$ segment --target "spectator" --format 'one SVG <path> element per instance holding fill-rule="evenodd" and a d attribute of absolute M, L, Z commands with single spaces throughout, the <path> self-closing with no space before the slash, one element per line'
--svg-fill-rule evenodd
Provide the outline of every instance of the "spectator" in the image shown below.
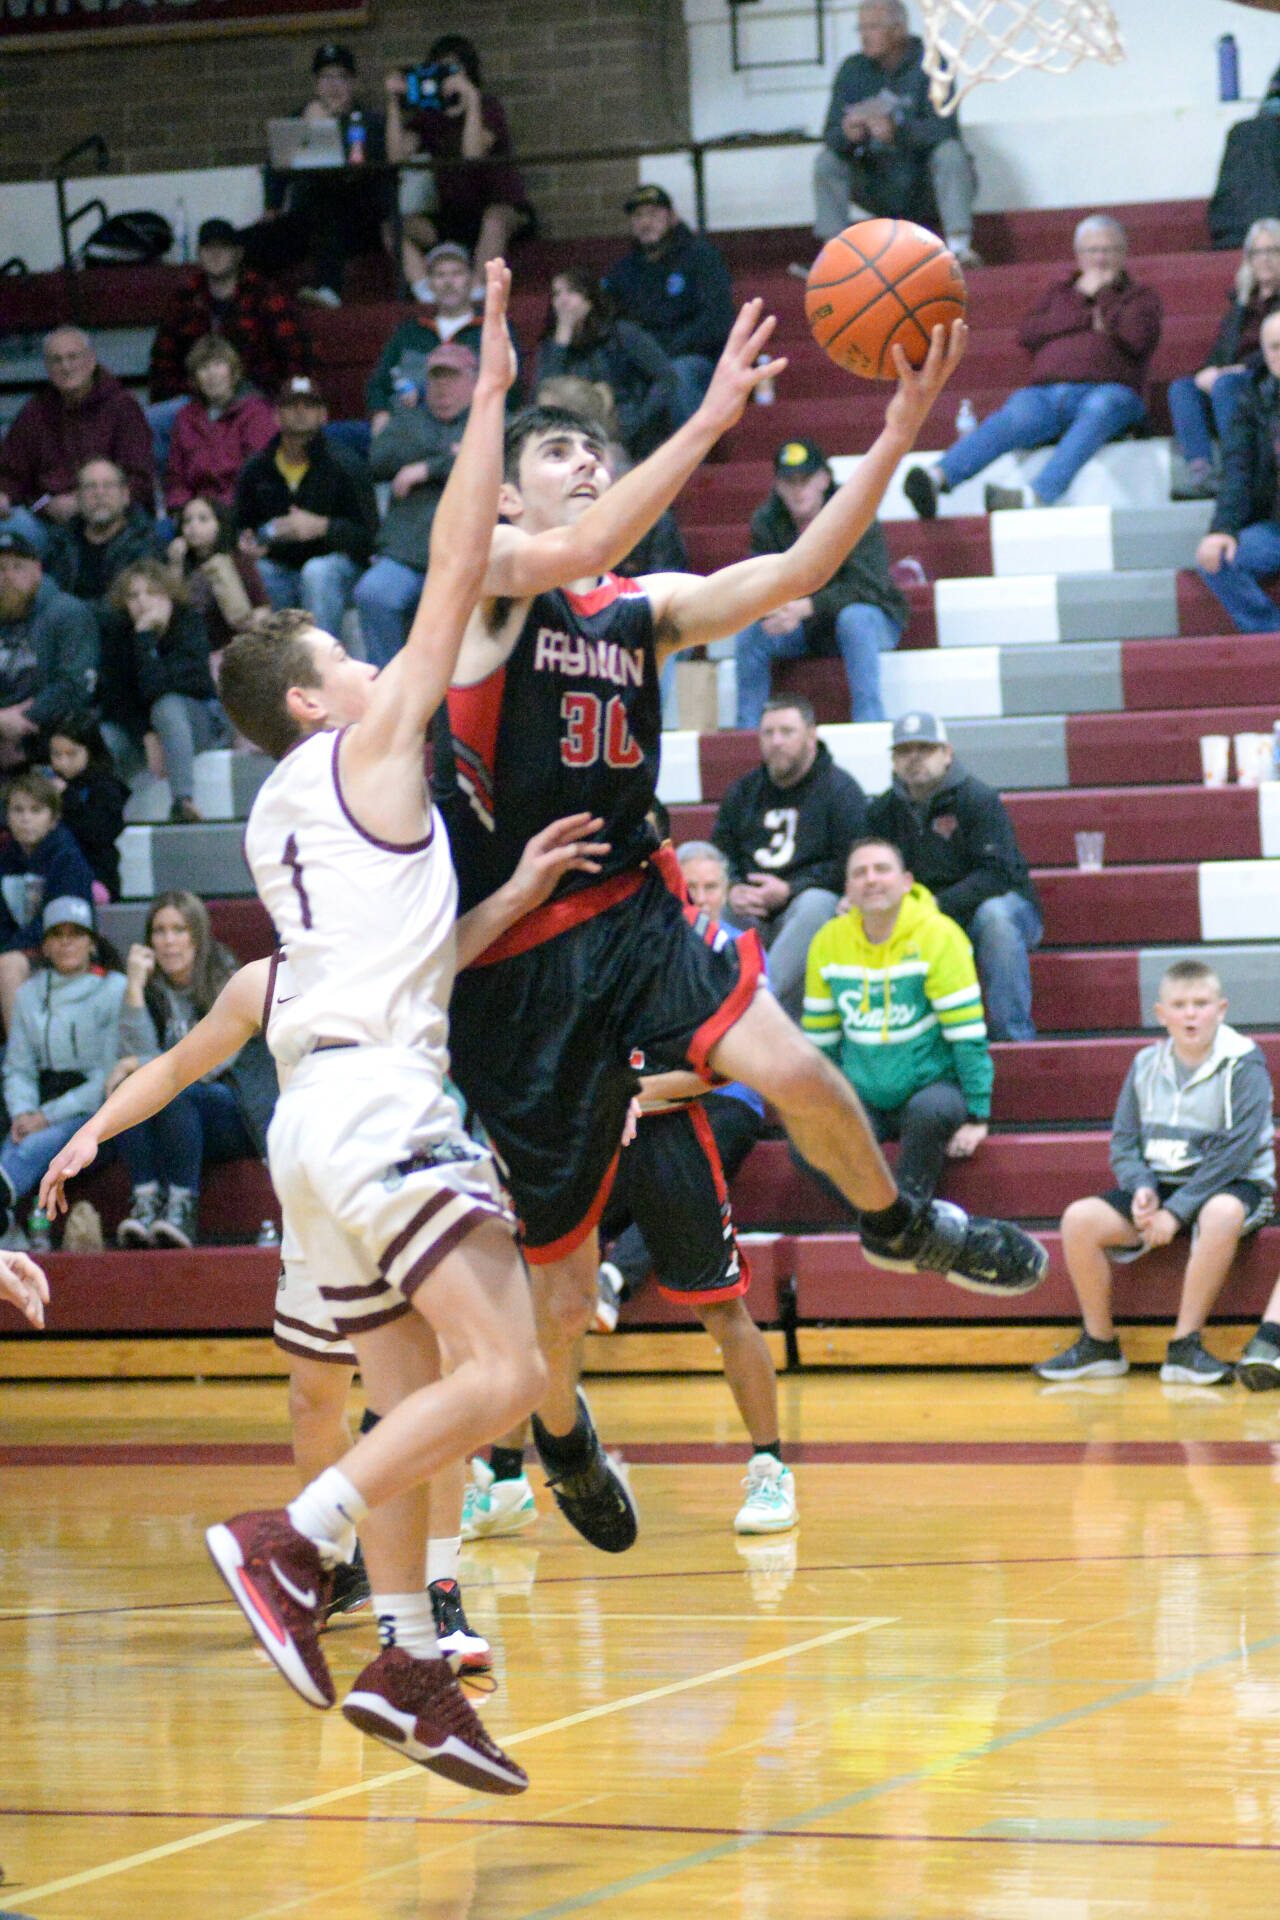
<path fill-rule="evenodd" d="M 613 296 L 603 287 L 597 275 L 585 269 L 569 268 L 555 274 L 535 367 L 535 381 L 568 376 L 604 385 L 612 396 L 618 423 L 617 436 L 630 454 L 639 457 L 652 450 L 679 420 L 679 395 L 675 368 L 661 347 L 639 325 L 618 316 Z"/>
<path fill-rule="evenodd" d="M 769 970 L 775 996 L 798 1018 L 808 951 L 815 933 L 836 912 L 849 847 L 864 827 L 866 798 L 857 781 L 836 766 L 826 745 L 818 740 L 813 709 L 805 699 L 780 697 L 767 702 L 758 728 L 762 765 L 733 784 L 722 799 L 711 838 L 727 859 L 730 873 L 729 911 L 736 924 L 757 930 L 769 954 Z"/>
<path fill-rule="evenodd" d="M 123 471 L 134 503 L 150 511 L 154 500 L 156 474 L 151 434 L 141 407 L 120 381 L 99 366 L 88 336 L 76 327 L 62 327 L 47 335 L 42 346 L 48 381 L 22 406 L 0 448 L 0 516 L 20 506 L 54 524 L 69 522 L 78 511 L 77 476 L 87 462 L 101 457 L 112 461 Z M 38 524 L 34 534 L 27 525 L 27 536 L 39 549 L 44 530 Z"/>
<path fill-rule="evenodd" d="M 425 405 L 399 405 L 371 446 L 370 473 L 375 482 L 390 482 L 392 497 L 376 541 L 376 557 L 353 591 L 367 658 L 381 668 L 402 648 L 424 582 L 429 556 L 431 526 L 464 428 L 478 372 L 478 361 L 473 350 L 456 339 L 433 349 L 425 368 Z"/>
<path fill-rule="evenodd" d="M 360 571 L 367 565 L 377 527 L 377 511 L 370 481 L 326 441 L 323 430 L 328 416 L 324 400 L 312 379 L 297 376 L 282 389 L 277 401 L 278 435 L 245 465 L 236 488 L 235 513 L 241 551 L 255 559 L 274 607 L 302 606 L 321 630 L 339 638 L 342 618 Z"/>
<path fill-rule="evenodd" d="M 1280 1388 L 1280 1277 L 1273 1288 L 1256 1333 L 1252 1336 L 1235 1368 L 1236 1375 L 1251 1392 L 1268 1391 Z"/>
<path fill-rule="evenodd" d="M 673 425 L 682 424 L 700 404 L 734 320 L 734 301 L 728 269 L 720 252 L 705 237 L 692 233 L 676 215 L 669 194 L 657 185 L 644 185 L 632 192 L 624 203 L 634 243 L 626 255 L 606 272 L 604 283 L 622 316 L 644 330 L 662 348 L 675 368 L 677 396 Z"/>
<path fill-rule="evenodd" d="M 142 558 L 156 556 L 162 549 L 155 519 L 143 506 L 131 505 L 126 477 L 119 465 L 105 458 L 88 461 L 76 477 L 76 515 L 50 534 L 46 572 L 59 587 L 79 600 L 95 606 L 103 600 L 120 568 Z"/>
<path fill-rule="evenodd" d="M 248 459 L 268 445 L 276 432 L 276 417 L 270 403 L 246 385 L 242 361 L 233 344 L 218 335 L 207 335 L 193 346 L 187 358 L 187 371 L 195 395 L 174 420 L 163 484 L 167 512 L 175 517 L 195 495 L 228 507 L 233 502 L 237 478 Z"/>
<path fill-rule="evenodd" d="M 1063 1252 L 1082 1312 L 1083 1331 L 1072 1345 L 1034 1370 L 1051 1381 L 1123 1375 L 1129 1368 L 1116 1337 L 1111 1305 L 1111 1261 L 1137 1258 L 1186 1232 L 1191 1237 L 1177 1321 L 1160 1377 L 1167 1382 L 1209 1385 L 1232 1381 L 1234 1368 L 1205 1351 L 1201 1337 L 1209 1313 L 1229 1271 L 1241 1239 L 1269 1217 L 1276 1183 L 1271 1082 L 1259 1046 L 1224 1023 L 1226 1005 L 1217 976 L 1203 961 L 1185 960 L 1170 965 L 1162 978 L 1154 1012 L 1167 1037 L 1142 1049 L 1130 1065 L 1113 1118 L 1110 1158 L 1116 1187 L 1104 1195 L 1072 1202 L 1062 1219 Z"/>
<path fill-rule="evenodd" d="M 417 307 L 412 317 L 402 322 L 388 341 L 366 389 L 373 435 L 380 433 L 390 417 L 397 389 L 423 388 L 428 358 L 437 346 L 452 341 L 469 348 L 478 356 L 480 340 L 479 316 L 472 301 L 470 262 L 465 248 L 447 240 L 434 247 L 426 257 L 423 277 L 414 288 L 415 298 L 423 303 L 429 294 L 434 305 Z"/>
<path fill-rule="evenodd" d="M 1237 122 L 1229 129 L 1215 189 L 1208 207 L 1208 226 L 1214 249 L 1232 249 L 1241 246 L 1252 222 L 1272 215 L 1280 205 L 1280 68 L 1272 76 L 1255 117 Z"/>
<path fill-rule="evenodd" d="M 194 824 L 202 819 L 193 802 L 195 753 L 230 743 L 231 731 L 217 699 L 209 663 L 209 636 L 203 617 L 192 605 L 184 587 L 161 561 L 144 561 L 120 573 L 109 595 L 111 607 L 128 618 L 129 636 L 115 666 L 116 720 L 136 746 L 150 728 L 161 742 L 171 797 L 170 821 Z"/>
<path fill-rule="evenodd" d="M 0 1010 L 6 1031 L 11 1029 L 15 995 L 31 973 L 30 957 L 39 947 L 43 936 L 42 915 L 45 901 L 72 895 L 91 903 L 93 874 L 69 830 L 61 824 L 59 788 L 45 774 L 28 770 L 10 781 L 6 795 L 7 834 L 0 841 Z"/>
<path fill-rule="evenodd" d="M 789 602 L 736 635 L 738 727 L 758 727 L 769 693 L 772 662 L 839 653 L 848 679 L 853 722 L 884 720 L 880 691 L 880 652 L 895 649 L 908 621 L 908 603 L 890 576 L 888 551 L 878 521 L 874 521 L 825 586 L 810 598 Z M 774 490 L 751 518 L 750 547 L 752 555 L 784 552 L 809 525 L 836 489 L 827 457 L 812 441 L 785 442 L 776 453 Z"/>
<path fill-rule="evenodd" d="M 255 559 L 239 549 L 231 510 L 196 495 L 182 510 L 179 534 L 169 547 L 169 561 L 179 569 L 194 607 L 202 613 L 206 623 L 211 657 L 219 655 L 237 628 L 257 608 L 271 605 Z"/>
<path fill-rule="evenodd" d="M 999 409 L 953 445 L 935 466 L 909 468 L 903 484 L 909 501 L 923 519 L 936 517 L 938 496 L 977 474 L 1002 454 L 1056 442 L 1056 449 L 1030 487 L 986 487 L 986 511 L 1057 502 L 1089 458 L 1108 442 L 1147 418 L 1142 393 L 1147 367 L 1160 337 L 1161 313 L 1157 293 L 1130 278 L 1126 266 L 1127 240 L 1122 226 L 1108 215 L 1091 215 L 1074 230 L 1075 272 L 1052 284 L 1023 321 L 1019 340 L 1032 359 L 1031 384 L 1015 391 Z"/>
<path fill-rule="evenodd" d="M 870 838 L 856 842 L 849 854 L 845 885 L 847 909 L 817 933 L 808 955 L 803 1024 L 810 1038 L 837 1063 L 864 1103 L 878 1139 L 901 1141 L 896 1177 L 901 1194 L 918 1204 L 933 1197 L 946 1158 L 970 1158 L 987 1135 L 993 1074 L 980 993 L 969 942 L 957 924 L 939 911 L 930 893 L 904 868 L 899 848 L 886 840 Z"/>
<path fill-rule="evenodd" d="M 380 109 L 362 106 L 357 92 L 355 55 L 344 45 L 328 41 L 317 50 L 312 63 L 315 90 L 299 116 L 305 120 L 338 122 L 348 163 L 345 167 L 282 172 L 268 167 L 265 178 L 266 217 L 243 235 L 249 265 L 270 277 L 304 260 L 310 261 L 311 284 L 300 290 L 300 297 L 331 307 L 340 306 L 347 262 L 355 256 L 382 250 L 388 237 L 394 205 L 394 177 L 387 167 L 386 121 Z M 357 114 L 363 127 L 362 155 L 357 161 L 352 150 L 352 123 Z M 263 389 L 274 392 L 278 380 Z"/>
<path fill-rule="evenodd" d="M 943 724 L 932 714 L 916 711 L 896 720 L 892 737 L 893 782 L 888 792 L 871 800 L 867 817 L 868 829 L 896 843 L 914 877 L 931 890 L 939 909 L 962 927 L 973 944 L 991 1038 L 1012 1041 L 1033 1039 L 1029 954 L 1043 937 L 1038 898 L 1000 794 L 957 764 Z"/>
<path fill-rule="evenodd" d="M 190 1246 L 196 1241 L 200 1182 L 204 1164 L 260 1156 L 276 1092 L 276 1074 L 263 1044 L 250 1042 L 230 1062 L 186 1089 L 156 1115 L 119 1135 L 120 1150 L 129 1169 L 132 1190 L 129 1210 L 116 1235 L 121 1246 Z M 120 1058 L 107 1081 L 109 1093 L 142 1064 L 174 1046 L 207 1012 L 237 967 L 233 956 L 212 937 L 207 909 L 195 894 L 183 890 L 160 893 L 148 912 L 143 941 L 129 948 L 119 1031 Z"/>
<path fill-rule="evenodd" d="M 1246 237 L 1243 260 L 1207 363 L 1196 374 L 1173 381 L 1167 391 L 1177 447 L 1186 468 L 1181 486 L 1175 484 L 1173 498 L 1201 498 L 1216 495 L 1215 442 L 1224 446 L 1238 401 L 1258 360 L 1261 321 L 1280 305 L 1280 219 L 1255 220 Z"/>
<path fill-rule="evenodd" d="M 440 67 L 439 104 L 410 108 L 405 102 L 407 83 L 404 74 L 395 70 L 386 74 L 388 154 L 399 165 L 419 153 L 446 164 L 431 168 L 432 211 L 411 214 L 405 221 L 402 260 L 405 279 L 416 291 L 425 274 L 426 252 L 443 240 L 454 241 L 468 251 L 473 285 L 482 285 L 485 262 L 506 252 L 514 239 L 533 230 L 534 216 L 521 177 L 513 163 L 511 138 L 504 110 L 495 97 L 483 92 L 479 54 L 472 41 L 459 33 L 439 35 L 428 48 L 426 65 Z"/>
<path fill-rule="evenodd" d="M 124 978 L 120 970 L 106 971 L 97 958 L 93 907 L 77 894 L 52 898 L 42 912 L 40 950 L 45 964 L 17 990 L 3 1067 L 3 1090 L 11 1125 L 0 1149 L 0 1232 L 8 1232 L 18 1220 L 23 1201 L 36 1189 L 53 1157 L 103 1100 L 108 1073 L 115 1063 Z"/>
<path fill-rule="evenodd" d="M 973 164 L 961 141 L 956 115 L 940 116 L 931 105 L 921 40 L 908 32 L 907 11 L 901 0 L 866 0 L 857 13 L 861 51 L 846 58 L 837 71 L 814 172 L 815 234 L 824 244 L 855 220 L 876 216 L 905 218 L 946 234 L 947 244 L 963 266 L 981 265 L 972 247 L 972 208 L 976 182 Z"/>
<path fill-rule="evenodd" d="M 1276 439 L 1280 429 L 1280 311 L 1264 318 L 1260 332 L 1262 363 L 1250 372 L 1223 449 L 1222 475 L 1210 530 L 1197 547 L 1196 560 L 1202 577 L 1238 630 L 1249 633 L 1280 630 L 1280 610 L 1260 584 L 1280 571 L 1280 491 Z"/>
<path fill-rule="evenodd" d="M 61 713 L 91 703 L 97 683 L 99 656 L 98 630 L 92 611 L 49 579 L 33 546 L 16 531 L 0 531 L 0 767 L 14 767 L 27 757 L 41 728 L 47 728 Z"/>
<path fill-rule="evenodd" d="M 98 723 L 88 711 L 61 716 L 49 732 L 49 759 L 52 777 L 61 792 L 61 822 L 68 828 L 93 872 L 96 899 L 99 886 L 106 901 L 118 899 L 120 890 L 120 859 L 117 840 L 124 827 L 124 808 L 129 792 L 117 774 Z"/>

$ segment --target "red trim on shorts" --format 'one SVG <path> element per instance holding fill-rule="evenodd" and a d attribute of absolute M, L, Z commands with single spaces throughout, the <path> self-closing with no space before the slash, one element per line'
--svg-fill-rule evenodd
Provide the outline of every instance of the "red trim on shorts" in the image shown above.
<path fill-rule="evenodd" d="M 763 953 L 757 933 L 753 930 L 744 934 L 736 943 L 740 967 L 738 981 L 720 1007 L 696 1031 L 687 1050 L 689 1061 L 696 1072 L 710 1079 L 713 1071 L 708 1067 L 707 1056 L 722 1037 L 743 1015 L 751 1002 L 764 969 Z"/>
<path fill-rule="evenodd" d="M 744 1261 L 738 1281 L 722 1289 L 711 1291 L 670 1289 L 655 1281 L 658 1290 L 666 1299 L 695 1309 L 699 1303 L 713 1304 L 740 1297 L 746 1293 L 750 1284 L 750 1275 Z"/>
<path fill-rule="evenodd" d="M 469 964 L 471 968 L 488 966 L 524 953 L 558 936 L 637 893 L 645 883 L 645 871 L 641 868 L 626 870 L 536 908 L 519 920 Z"/>
<path fill-rule="evenodd" d="M 617 1173 L 621 1147 L 612 1158 L 595 1198 L 583 1220 L 568 1233 L 551 1243 L 537 1247 L 524 1242 L 523 1251 L 528 1264 L 536 1266 L 553 1264 L 574 1252 L 597 1226 L 606 1206 Z"/>
<path fill-rule="evenodd" d="M 642 595 L 645 589 L 633 578 L 609 573 L 602 577 L 599 585 L 585 594 L 577 594 L 566 588 L 562 590 L 567 601 L 576 614 L 590 616 L 613 604 L 619 597 Z"/>
<path fill-rule="evenodd" d="M 721 1158 L 710 1122 L 700 1101 L 695 1101 L 688 1109 L 693 1129 L 712 1172 L 717 1198 L 732 1231 L 729 1196 Z M 714 1303 L 740 1297 L 748 1291 L 752 1279 L 749 1263 L 734 1232 L 733 1243 L 739 1263 L 738 1279 L 725 1287 L 710 1291 L 668 1289 L 658 1282 L 658 1289 L 665 1297 L 674 1301 Z"/>

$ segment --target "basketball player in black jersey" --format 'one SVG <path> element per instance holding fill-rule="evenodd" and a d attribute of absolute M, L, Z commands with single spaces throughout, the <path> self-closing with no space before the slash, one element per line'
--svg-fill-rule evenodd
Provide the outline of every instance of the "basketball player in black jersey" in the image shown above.
<path fill-rule="evenodd" d="M 898 381 L 882 431 L 856 471 L 786 553 L 751 558 L 707 578 L 672 573 L 625 581 L 609 573 L 667 506 L 717 439 L 737 421 L 756 384 L 786 369 L 764 352 L 774 325 L 754 300 L 741 311 L 705 399 L 693 417 L 645 462 L 611 486 L 599 437 L 574 414 L 529 410 L 508 429 L 506 480 L 481 602 L 468 625 L 448 701 L 455 778 L 442 794 L 465 910 L 505 880 L 530 834 L 560 814 L 582 811 L 601 818 L 610 853 L 599 876 L 569 875 L 548 902 L 514 926 L 457 979 L 451 1015 L 453 1074 L 490 1132 L 522 1221 L 550 1387 L 533 1427 L 558 1505 L 591 1543 L 611 1552 L 630 1546 L 637 1528 L 629 1491 L 600 1450 L 578 1382 L 582 1337 L 595 1312 L 597 1235 L 642 1057 L 649 1072 L 692 1068 L 709 1079 L 743 1080 L 773 1102 L 803 1157 L 830 1177 L 859 1212 L 864 1252 L 881 1265 L 941 1272 L 962 1287 L 997 1294 L 1027 1292 L 1043 1278 L 1048 1256 L 1033 1239 L 1006 1223 L 973 1220 L 945 1201 L 915 1208 L 901 1199 L 853 1091 L 759 985 L 759 947 L 750 939 L 717 953 L 694 935 L 665 876 L 648 820 L 660 749 L 659 667 L 670 653 L 727 635 L 823 585 L 870 524 L 884 490 L 965 348 L 965 324 L 936 330 L 925 367 L 915 373 L 896 348 Z"/>

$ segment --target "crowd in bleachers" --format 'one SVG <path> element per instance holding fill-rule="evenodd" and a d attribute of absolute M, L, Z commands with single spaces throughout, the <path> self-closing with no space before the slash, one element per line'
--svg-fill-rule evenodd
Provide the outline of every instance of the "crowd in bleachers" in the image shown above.
<path fill-rule="evenodd" d="M 119 1076 L 179 1038 L 207 1009 L 232 965 L 194 894 L 162 894 L 124 963 L 96 936 L 95 906 L 117 898 L 127 786 L 145 770 L 167 776 L 173 823 L 196 823 L 194 759 L 233 738 L 215 691 L 220 650 L 256 608 L 302 605 L 318 625 L 381 666 L 400 649 L 425 576 L 433 515 L 462 432 L 478 368 L 477 274 L 536 227 L 500 103 L 482 88 L 479 52 L 463 35 L 442 35 L 419 68 L 387 75 L 384 106 L 362 102 L 351 51 L 326 41 L 299 122 L 337 126 L 346 168 L 269 173 L 266 216 L 245 231 L 211 218 L 152 346 L 146 406 L 100 365 L 85 332 L 60 326 L 44 340 L 46 376 L 0 444 L 0 769 L 7 777 L 7 833 L 0 842 L 0 1007 L 10 1039 L 3 1077 L 10 1131 L 0 1152 L 0 1229 L 15 1223 L 51 1156 Z M 1034 1038 L 1029 957 L 1043 935 L 1037 894 L 1000 795 L 956 759 L 937 715 L 893 713 L 892 786 L 871 801 L 820 742 L 807 700 L 772 696 L 772 667 L 811 654 L 841 657 L 853 721 L 884 721 L 879 662 L 906 633 L 911 612 L 875 523 L 827 586 L 735 636 L 737 725 L 759 731 L 761 766 L 732 788 L 697 859 L 720 874 L 715 917 L 762 937 L 775 993 L 857 1085 L 882 1137 L 901 1139 L 904 1184 L 931 1194 L 947 1160 L 979 1151 L 990 1119 L 991 1040 Z M 714 244 L 685 225 L 662 186 L 642 185 L 624 200 L 631 243 L 601 275 L 567 257 L 551 274 L 544 322 L 522 349 L 518 398 L 564 405 L 598 437 L 614 474 L 649 452 L 696 409 L 734 317 L 729 269 Z M 1158 295 L 1129 274 L 1124 228 L 1104 212 L 1077 227 L 1073 261 L 1022 318 L 1029 380 L 904 487 L 920 517 L 1003 452 L 1053 444 L 1051 459 L 1025 489 L 988 488 L 987 510 L 1052 504 L 1106 441 L 1146 427 L 1145 384 L 1162 325 Z M 1215 499 L 1214 520 L 1197 553 L 1202 576 L 1241 630 L 1280 629 L 1280 610 L 1260 583 L 1280 568 L 1276 453 L 1280 382 L 1280 216 L 1250 206 L 1238 272 L 1213 348 L 1169 389 L 1177 452 L 1174 497 Z M 980 266 L 972 241 L 973 171 L 956 118 L 935 113 L 899 0 L 867 0 L 858 17 L 862 48 L 837 73 L 815 176 L 818 240 L 869 214 L 896 214 L 940 227 L 965 265 Z M 240 1062 L 120 1143 L 132 1195 L 121 1243 L 186 1245 L 196 1237 L 201 1164 L 260 1151 L 269 1097 L 255 1063 Z M 395 249 L 411 299 L 368 371 L 364 418 L 333 418 L 297 299 L 340 306 L 358 253 Z M 773 486 L 750 520 L 750 552 L 781 552 L 798 539 L 835 487 L 828 454 L 811 440 L 785 439 L 775 450 Z M 1167 1167 L 1146 1204 L 1103 1221 L 1100 1246 L 1158 1245 L 1195 1218 L 1164 1206 Z M 1105 1309 L 1085 1282 L 1086 1332 L 1052 1377 L 1119 1370 Z M 434 198 L 393 219 L 394 167 L 418 154 L 438 160 Z M 669 514 L 622 570 L 635 573 L 687 567 L 679 526 Z M 1254 1157 L 1249 1175 L 1234 1239 L 1265 1216 L 1275 1179 Z M 1223 1048 L 1181 1050 L 1174 1033 L 1161 1065 L 1180 1087 Z M 1178 1333 L 1198 1337 L 1216 1289 L 1198 1281 L 1202 1313 Z M 1071 1267 L 1097 1271 L 1093 1241 Z M 1210 1377 L 1193 1351 L 1187 1377 Z"/>

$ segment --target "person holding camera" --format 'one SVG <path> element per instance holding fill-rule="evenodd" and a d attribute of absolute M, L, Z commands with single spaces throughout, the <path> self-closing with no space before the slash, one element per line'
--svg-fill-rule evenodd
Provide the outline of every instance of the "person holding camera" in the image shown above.
<path fill-rule="evenodd" d="M 473 42 L 463 34 L 447 33 L 435 38 L 422 65 L 387 73 L 386 151 L 393 164 L 402 164 L 420 153 L 443 165 L 432 166 L 433 209 L 408 215 L 403 225 L 402 264 L 406 281 L 414 287 L 424 279 L 426 252 L 443 240 L 453 240 L 469 249 L 474 280 L 481 283 L 487 260 L 506 253 L 512 239 L 531 230 L 535 221 L 520 174 L 512 163 L 512 144 L 504 109 L 494 97 L 483 92 L 479 56 Z"/>

